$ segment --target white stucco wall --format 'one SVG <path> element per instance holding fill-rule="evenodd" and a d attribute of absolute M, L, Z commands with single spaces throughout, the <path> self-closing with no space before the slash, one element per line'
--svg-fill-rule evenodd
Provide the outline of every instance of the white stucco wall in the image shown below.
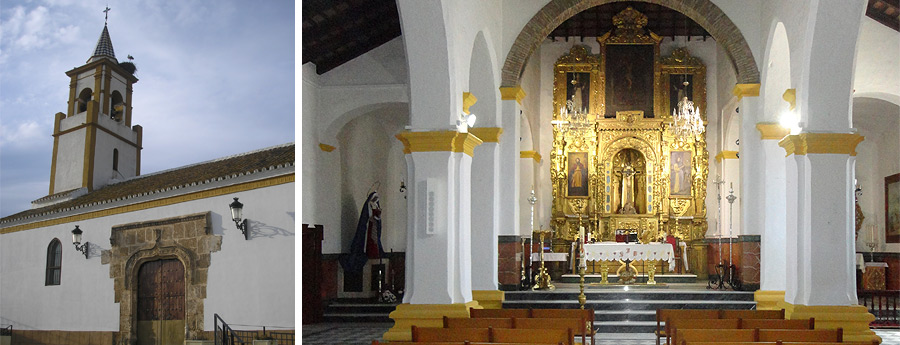
<path fill-rule="evenodd" d="M 4 253 L 0 266 L 0 306 L 0 322 L 13 325 L 14 329 L 118 331 L 119 327 L 119 305 L 114 302 L 113 280 L 109 276 L 110 265 L 101 264 L 100 252 L 110 249 L 109 241 L 111 228 L 117 225 L 168 218 L 210 211 L 213 234 L 223 236 L 221 250 L 212 253 L 204 305 L 204 330 L 213 331 L 213 314 L 218 313 L 231 323 L 294 327 L 294 262 L 295 244 L 294 183 L 289 183 L 133 212 L 21 231 L 0 235 L 0 252 Z M 58 238 L 62 245 L 61 285 L 44 286 L 47 246 L 53 238 Z M 231 220 L 228 206 L 234 196 L 244 203 L 244 217 L 249 219 L 251 239 L 247 241 Z M 71 233 L 76 224 L 84 231 L 82 242 L 90 242 L 91 250 L 89 260 L 73 249 Z M 176 193 L 168 192 L 153 197 L 162 197 Z"/>
<path fill-rule="evenodd" d="M 55 192 L 60 192 L 82 187 L 82 179 L 84 172 L 84 154 L 87 129 L 82 128 L 59 136 L 58 141 L 56 160 L 56 167 L 54 181 L 54 188 Z M 71 123 L 69 120 L 77 121 L 78 116 L 62 120 L 64 124 Z"/>

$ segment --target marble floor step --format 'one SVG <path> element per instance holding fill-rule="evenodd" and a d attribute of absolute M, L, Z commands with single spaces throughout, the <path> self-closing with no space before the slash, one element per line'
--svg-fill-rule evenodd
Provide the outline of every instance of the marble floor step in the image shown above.
<path fill-rule="evenodd" d="M 655 310 L 602 310 L 596 311 L 595 309 L 595 321 L 651 321 L 655 322 L 656 314 Z"/>
<path fill-rule="evenodd" d="M 325 322 L 392 322 L 387 313 L 330 313 L 326 312 L 323 317 Z"/>
<path fill-rule="evenodd" d="M 655 331 L 656 327 L 656 321 L 603 321 L 594 323 L 594 328 L 597 333 L 651 333 Z"/>
<path fill-rule="evenodd" d="M 592 308 L 596 311 L 605 310 L 646 310 L 667 309 L 750 309 L 757 304 L 752 301 L 732 301 L 710 300 L 692 300 L 688 301 L 674 300 L 631 300 L 627 301 L 615 300 L 594 300 L 588 299 L 585 306 Z M 504 308 L 568 308 L 573 309 L 579 307 L 579 302 L 575 300 L 548 301 L 544 300 L 529 300 L 527 301 L 506 301 L 502 304 Z"/>
<path fill-rule="evenodd" d="M 676 292 L 663 290 L 659 291 L 590 291 L 590 289 L 584 293 L 588 300 L 706 300 L 737 301 L 754 301 L 754 296 L 753 292 L 715 291 L 706 291 Z M 551 300 L 577 300 L 580 292 L 525 292 L 505 292 L 505 301 Z"/>

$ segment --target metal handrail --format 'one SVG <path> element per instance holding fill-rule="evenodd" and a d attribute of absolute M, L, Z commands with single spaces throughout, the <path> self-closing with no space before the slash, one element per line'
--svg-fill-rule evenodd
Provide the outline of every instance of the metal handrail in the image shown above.
<path fill-rule="evenodd" d="M 12 336 L 12 330 L 13 325 L 12 324 L 8 325 L 8 326 L 0 328 L 0 336 Z"/>
<path fill-rule="evenodd" d="M 243 337 L 232 329 L 218 314 L 214 314 L 214 339 L 215 345 L 243 345 L 252 343 L 252 339 L 250 342 L 245 341 Z"/>
<path fill-rule="evenodd" d="M 252 344 L 253 339 L 257 338 L 259 334 L 259 330 L 235 330 L 230 326 L 253 326 L 255 325 L 246 325 L 236 324 L 228 325 L 218 314 L 214 314 L 215 332 L 215 345 L 235 345 Z M 283 328 L 284 327 L 267 326 L 254 326 L 256 327 L 262 327 L 262 337 L 276 340 L 279 345 L 294 345 L 295 341 L 295 334 L 292 332 L 280 332 L 267 330 L 267 327 Z M 219 325 L 220 321 L 222 325 Z"/>

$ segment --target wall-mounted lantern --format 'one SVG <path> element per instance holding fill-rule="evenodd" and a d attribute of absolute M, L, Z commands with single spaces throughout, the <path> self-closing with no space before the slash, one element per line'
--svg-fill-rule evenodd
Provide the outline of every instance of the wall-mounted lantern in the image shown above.
<path fill-rule="evenodd" d="M 87 242 L 81 244 L 82 237 L 83 231 L 76 225 L 75 229 L 71 231 L 73 236 L 73 243 L 77 251 L 82 252 L 85 256 L 87 260 L 89 256 L 89 243 Z"/>
<path fill-rule="evenodd" d="M 229 205 L 232 214 L 232 218 L 235 223 L 237 228 L 244 234 L 245 240 L 249 240 L 247 220 L 242 218 L 242 212 L 243 204 L 239 202 L 237 197 L 235 197 L 233 202 Z"/>

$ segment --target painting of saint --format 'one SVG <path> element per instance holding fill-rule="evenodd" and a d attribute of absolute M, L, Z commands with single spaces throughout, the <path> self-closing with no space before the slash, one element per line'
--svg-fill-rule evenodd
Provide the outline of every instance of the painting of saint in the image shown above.
<path fill-rule="evenodd" d="M 643 111 L 645 117 L 654 117 L 653 108 L 653 61 L 654 51 L 652 45 L 607 45 L 606 50 L 606 112 L 605 117 L 610 118 L 615 117 L 616 111 Z"/>
<path fill-rule="evenodd" d="M 900 174 L 896 174 L 885 177 L 885 208 L 886 212 L 885 223 L 886 243 L 900 243 Z"/>
<path fill-rule="evenodd" d="M 567 101 L 572 100 L 574 103 L 574 109 L 580 112 L 584 112 L 586 113 L 590 111 L 590 73 L 582 72 L 566 72 L 567 82 L 567 94 L 566 99 Z"/>
<path fill-rule="evenodd" d="M 570 152 L 568 155 L 568 175 L 567 196 L 572 197 L 588 197 L 588 154 L 585 152 Z"/>
<path fill-rule="evenodd" d="M 691 164 L 691 151 L 672 151 L 670 154 L 670 182 L 669 197 L 690 197 L 691 195 L 692 180 L 691 173 L 692 169 Z"/>

